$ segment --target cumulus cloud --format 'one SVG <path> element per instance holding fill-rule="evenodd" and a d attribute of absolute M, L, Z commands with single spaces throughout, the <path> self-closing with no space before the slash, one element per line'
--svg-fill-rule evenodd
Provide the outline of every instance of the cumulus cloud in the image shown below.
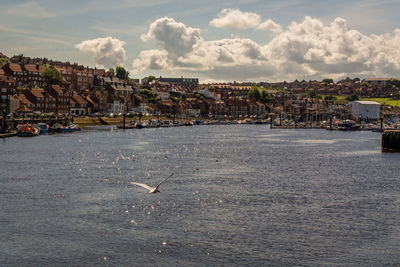
<path fill-rule="evenodd" d="M 282 31 L 282 26 L 276 23 L 270 19 L 268 19 L 257 26 L 257 29 L 262 30 L 268 30 L 272 31 L 276 33 L 278 33 Z"/>
<path fill-rule="evenodd" d="M 216 18 L 210 21 L 209 25 L 214 27 L 221 28 L 233 28 L 241 30 L 251 29 L 264 30 L 268 30 L 277 33 L 281 32 L 282 27 L 278 24 L 269 19 L 261 23 L 261 16 L 258 14 L 250 12 L 244 12 L 238 9 L 225 8 L 219 13 Z"/>
<path fill-rule="evenodd" d="M 86 52 L 92 56 L 96 65 L 96 66 L 104 68 L 113 68 L 117 66 L 122 66 L 124 61 L 126 57 L 126 52 L 124 48 L 125 42 L 111 37 L 107 37 L 103 38 L 100 38 L 89 40 L 84 41 L 74 46 L 82 52 Z"/>
<path fill-rule="evenodd" d="M 142 41 L 146 41 L 154 39 L 161 43 L 164 49 L 168 51 L 171 55 L 182 56 L 189 52 L 193 51 L 193 46 L 197 44 L 201 40 L 200 33 L 200 29 L 188 27 L 185 24 L 177 22 L 173 18 L 164 17 L 157 20 L 150 25 L 149 31 L 145 34 L 141 36 Z"/>
<path fill-rule="evenodd" d="M 170 60 L 168 57 L 168 52 L 165 50 L 152 49 L 154 50 L 147 50 L 141 51 L 138 58 L 133 61 L 134 71 L 135 73 L 139 73 L 147 69 L 156 70 L 168 69 L 170 64 L 171 64 Z"/>
<path fill-rule="evenodd" d="M 139 58 L 133 61 L 133 67 L 136 72 L 161 69 L 168 71 L 192 72 L 198 75 L 221 79 L 222 74 L 226 80 L 242 79 L 247 80 L 288 80 L 302 78 L 311 78 L 351 76 L 393 76 L 398 75 L 400 68 L 400 29 L 381 35 L 365 35 L 353 29 L 348 29 L 346 19 L 338 18 L 326 25 L 320 20 L 306 16 L 302 22 L 293 22 L 284 30 L 278 27 L 274 30 L 281 32 L 274 36 L 270 42 L 261 44 L 249 39 L 235 37 L 226 39 L 206 41 L 200 36 L 200 30 L 192 28 L 168 18 L 163 18 L 153 23 L 148 33 L 143 36 L 143 40 L 156 39 L 161 46 L 161 50 L 147 50 L 140 53 Z M 274 28 L 274 24 L 267 21 L 262 27 Z M 168 34 L 162 33 L 166 29 Z"/>
<path fill-rule="evenodd" d="M 259 25 L 261 20 L 261 16 L 255 13 L 249 12 L 243 12 L 238 9 L 234 9 L 228 8 L 222 10 L 217 16 L 217 18 L 213 19 L 209 24 L 214 27 L 221 28 L 229 27 L 243 30 L 246 29 L 255 28 Z"/>

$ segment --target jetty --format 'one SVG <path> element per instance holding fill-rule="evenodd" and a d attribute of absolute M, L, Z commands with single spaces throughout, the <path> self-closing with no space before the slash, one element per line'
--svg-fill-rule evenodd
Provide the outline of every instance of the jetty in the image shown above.
<path fill-rule="evenodd" d="M 382 151 L 385 152 L 400 152 L 400 130 L 387 130 L 383 132 L 382 139 Z"/>

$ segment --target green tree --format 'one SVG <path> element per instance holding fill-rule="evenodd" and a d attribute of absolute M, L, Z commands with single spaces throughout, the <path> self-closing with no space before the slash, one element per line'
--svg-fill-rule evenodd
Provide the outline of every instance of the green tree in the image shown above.
<path fill-rule="evenodd" d="M 149 76 L 146 78 L 148 82 L 150 82 L 156 79 L 156 77 L 154 76 Z"/>
<path fill-rule="evenodd" d="M 58 85 L 63 83 L 63 78 L 60 72 L 52 66 L 48 65 L 46 65 L 44 69 L 41 73 L 41 76 L 45 83 L 49 85 L 52 84 Z"/>
<path fill-rule="evenodd" d="M 326 84 L 330 84 L 333 83 L 333 79 L 328 78 L 321 81 Z"/>
<path fill-rule="evenodd" d="M 311 89 L 309 89 L 305 94 L 306 97 L 311 98 L 316 98 L 317 96 L 317 94 L 315 90 Z"/>
<path fill-rule="evenodd" d="M 357 94 L 353 94 L 351 95 L 346 97 L 346 100 L 350 101 L 354 101 L 359 100 L 359 98 Z"/>
<path fill-rule="evenodd" d="M 0 58 L 0 68 L 2 68 L 5 64 L 6 66 L 6 62 L 7 63 L 10 61 L 6 58 Z"/>
<path fill-rule="evenodd" d="M 276 99 L 264 89 L 265 90 L 261 90 L 261 101 L 264 103 L 276 103 Z"/>
<path fill-rule="evenodd" d="M 261 99 L 261 94 L 259 88 L 256 86 L 252 86 L 248 93 L 247 97 L 252 100 L 253 100 L 257 101 Z"/>
<path fill-rule="evenodd" d="M 115 74 L 115 70 L 112 68 L 110 68 L 108 72 L 109 72 L 111 76 L 114 76 Z"/>
<path fill-rule="evenodd" d="M 118 77 L 120 79 L 124 80 L 128 80 L 129 77 L 129 73 L 126 69 L 121 66 L 117 66 L 116 69 L 116 77 Z"/>

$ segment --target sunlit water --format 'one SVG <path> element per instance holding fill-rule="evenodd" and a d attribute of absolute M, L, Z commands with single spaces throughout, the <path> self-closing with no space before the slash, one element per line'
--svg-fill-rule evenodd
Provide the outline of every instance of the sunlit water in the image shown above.
<path fill-rule="evenodd" d="M 368 132 L 332 132 L 324 130 L 271 130 L 266 125 L 227 125 L 131 130 L 89 130 L 71 134 L 46 135 L 33 138 L 12 138 L 0 140 L 0 266 L 41 266 L 45 265 L 94 266 L 222 266 L 237 265 L 260 266 L 289 265 L 400 265 L 400 154 L 384 154 L 380 152 L 381 134 Z M 174 171 L 174 176 L 160 187 L 162 194 L 148 194 L 144 188 L 129 184 L 133 181 L 154 185 Z"/>

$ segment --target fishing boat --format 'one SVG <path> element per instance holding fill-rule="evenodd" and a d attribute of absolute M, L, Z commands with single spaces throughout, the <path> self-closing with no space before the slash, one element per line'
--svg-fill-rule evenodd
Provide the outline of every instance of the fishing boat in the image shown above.
<path fill-rule="evenodd" d="M 20 126 L 18 130 L 17 135 L 20 137 L 31 137 L 39 135 L 40 131 L 39 128 L 34 127 L 32 124 L 25 124 L 21 126 Z"/>
<path fill-rule="evenodd" d="M 49 129 L 49 125 L 45 123 L 39 123 L 35 124 L 35 127 L 39 128 L 40 132 L 40 134 L 48 133 Z"/>

